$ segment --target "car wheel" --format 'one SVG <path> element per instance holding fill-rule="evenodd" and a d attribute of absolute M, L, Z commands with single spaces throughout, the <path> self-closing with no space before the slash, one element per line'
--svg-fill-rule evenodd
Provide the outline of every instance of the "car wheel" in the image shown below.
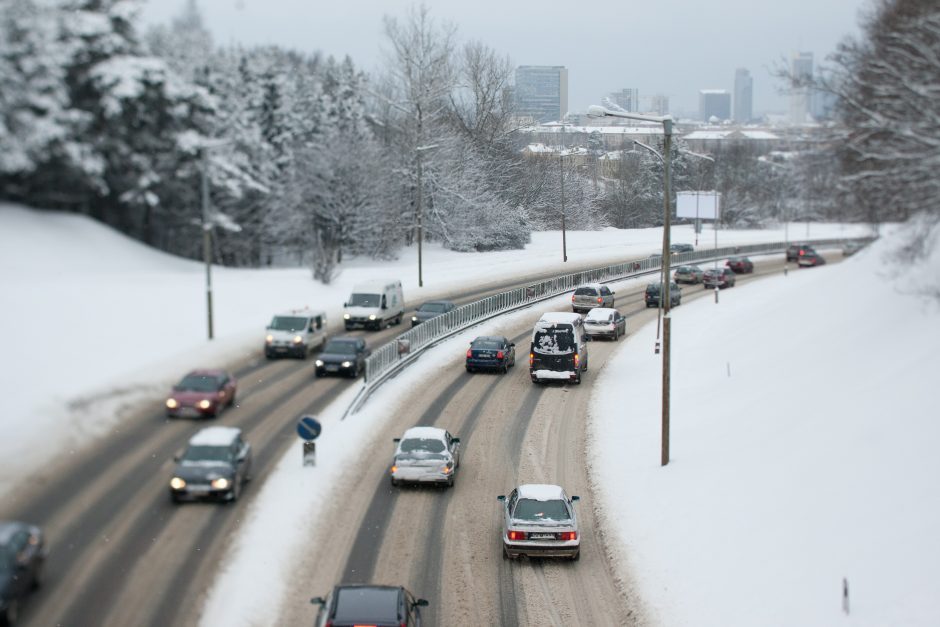
<path fill-rule="evenodd" d="M 570 559 L 572 560 L 570 561 L 579 561 L 580 557 L 580 550 L 574 554 Z"/>
<path fill-rule="evenodd" d="M 359 377 L 359 368 L 358 363 L 351 372 L 349 376 L 354 379 Z"/>
<path fill-rule="evenodd" d="M 455 481 L 455 477 L 452 475 L 449 479 L 447 483 L 447 487 L 452 488 L 454 487 Z"/>
<path fill-rule="evenodd" d="M 266 359 L 270 359 L 269 360 L 274 358 L 274 354 L 272 352 L 266 351 L 265 350 L 265 355 Z"/>
<path fill-rule="evenodd" d="M 393 477 L 389 479 L 392 487 L 396 487 L 400 486 L 400 482 Z"/>
<path fill-rule="evenodd" d="M 306 360 L 308 356 L 308 352 L 306 347 L 301 348 L 300 356 L 301 360 Z"/>
<path fill-rule="evenodd" d="M 509 367 L 508 365 L 504 365 L 501 369 L 502 374 L 504 374 L 504 375 L 508 373 L 508 369 Z"/>
<path fill-rule="evenodd" d="M 176 494 L 175 493 L 171 493 L 171 502 L 174 504 L 178 504 L 181 502 L 181 498 Z"/>
<path fill-rule="evenodd" d="M 579 385 L 581 382 L 581 375 L 582 374 L 578 373 L 575 378 L 574 383 Z"/>
<path fill-rule="evenodd" d="M 8 603 L 6 610 L 3 617 L 5 625 L 10 626 L 15 625 L 18 619 L 18 599 L 11 599 Z"/>
<path fill-rule="evenodd" d="M 233 394 L 229 400 L 228 404 L 228 407 L 232 407 L 235 405 L 236 397 L 234 393 Z"/>
<path fill-rule="evenodd" d="M 233 503 L 237 502 L 240 496 L 241 491 L 242 481 L 237 475 L 235 479 L 235 484 L 232 489 L 231 493 L 231 497 L 230 501 Z"/>
<path fill-rule="evenodd" d="M 502 551 L 502 555 L 504 560 L 511 560 L 513 559 L 509 553 L 505 546 L 504 546 Z"/>

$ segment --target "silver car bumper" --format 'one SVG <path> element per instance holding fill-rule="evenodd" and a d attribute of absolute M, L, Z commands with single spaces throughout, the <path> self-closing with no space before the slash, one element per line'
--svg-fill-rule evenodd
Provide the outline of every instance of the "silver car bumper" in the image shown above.
<path fill-rule="evenodd" d="M 512 558 L 516 558 L 521 556 L 534 557 L 566 557 L 571 558 L 578 554 L 580 549 L 580 540 L 540 542 L 536 541 L 524 541 L 514 542 L 506 540 L 504 536 L 504 547 L 507 554 Z"/>

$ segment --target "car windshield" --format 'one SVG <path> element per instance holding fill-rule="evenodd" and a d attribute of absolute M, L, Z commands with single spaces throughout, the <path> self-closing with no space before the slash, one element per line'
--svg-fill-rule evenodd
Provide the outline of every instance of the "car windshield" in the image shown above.
<path fill-rule="evenodd" d="M 557 521 L 571 520 L 565 502 L 561 500 L 554 500 L 544 501 L 529 499 L 519 499 L 511 516 L 515 519 L 529 521 L 544 521 L 548 520 Z"/>
<path fill-rule="evenodd" d="M 307 323 L 307 319 L 303 317 L 287 316 L 275 316 L 271 322 L 268 328 L 272 330 L 294 332 L 306 329 Z"/>
<path fill-rule="evenodd" d="M 215 391 L 219 389 L 219 380 L 217 376 L 213 375 L 201 375 L 189 374 L 180 381 L 174 388 L 181 391 L 195 391 L 204 392 Z"/>
<path fill-rule="evenodd" d="M 356 347 L 354 342 L 340 341 L 330 341 L 325 347 L 323 353 L 352 355 L 356 353 Z"/>
<path fill-rule="evenodd" d="M 585 287 L 581 287 L 576 289 L 575 294 L 576 296 L 580 295 L 585 296 L 597 296 L 597 291 L 595 288 Z"/>
<path fill-rule="evenodd" d="M 399 622 L 399 591 L 395 589 L 357 588 L 340 588 L 337 592 L 335 607 L 333 618 L 334 622 L 346 624 L 395 623 Z"/>
<path fill-rule="evenodd" d="M 401 441 L 399 446 L 401 453 L 423 453 L 438 454 L 444 452 L 446 448 L 444 442 L 438 439 L 420 438 L 409 438 Z"/>
<path fill-rule="evenodd" d="M 498 350 L 502 348 L 501 342 L 494 340 L 475 340 L 471 345 L 471 349 L 482 350 Z"/>
<path fill-rule="evenodd" d="M 429 303 L 424 303 L 419 307 L 418 311 L 424 312 L 437 313 L 442 313 L 448 310 L 448 304 L 444 303 L 434 302 Z"/>
<path fill-rule="evenodd" d="M 533 351 L 544 354 L 565 354 L 573 352 L 575 347 L 572 325 L 559 325 L 544 329 L 540 329 L 534 334 Z"/>
<path fill-rule="evenodd" d="M 187 449 L 181 459 L 182 462 L 232 462 L 231 448 L 227 446 L 191 445 Z"/>
<path fill-rule="evenodd" d="M 352 294 L 348 303 L 349 306 L 358 307 L 378 307 L 380 302 L 380 296 L 377 294 L 369 294 L 355 293 Z"/>

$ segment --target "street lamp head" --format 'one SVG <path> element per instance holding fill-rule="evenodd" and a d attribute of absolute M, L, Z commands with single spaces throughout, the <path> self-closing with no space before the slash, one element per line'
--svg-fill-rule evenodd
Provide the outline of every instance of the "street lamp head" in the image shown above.
<path fill-rule="evenodd" d="M 602 117 L 609 115 L 607 109 L 602 106 L 598 105 L 590 105 L 587 110 L 587 117 L 597 118 Z"/>

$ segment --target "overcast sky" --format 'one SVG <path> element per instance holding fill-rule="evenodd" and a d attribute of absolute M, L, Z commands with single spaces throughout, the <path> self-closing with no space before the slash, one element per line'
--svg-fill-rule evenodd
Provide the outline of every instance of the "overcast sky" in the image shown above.
<path fill-rule="evenodd" d="M 732 89 L 736 67 L 749 68 L 754 80 L 754 113 L 786 110 L 786 100 L 769 71 L 796 51 L 813 51 L 817 63 L 825 58 L 846 35 L 857 35 L 859 11 L 871 7 L 871 0 L 665 0 L 638 2 L 627 0 L 599 0 L 564 3 L 528 0 L 427 0 L 433 20 L 455 24 L 460 40 L 477 40 L 511 59 L 515 65 L 565 65 L 569 72 L 569 110 L 579 113 L 608 93 L 628 87 L 638 88 L 641 98 L 658 93 L 669 95 L 673 114 L 698 110 L 698 89 Z M 276 44 L 308 52 L 319 51 L 339 57 L 349 54 L 359 68 L 372 72 L 382 64 L 382 15 L 404 18 L 412 0 L 199 0 L 199 5 L 217 44 Z M 145 0 L 145 23 L 165 22 L 180 12 L 186 0 Z"/>

